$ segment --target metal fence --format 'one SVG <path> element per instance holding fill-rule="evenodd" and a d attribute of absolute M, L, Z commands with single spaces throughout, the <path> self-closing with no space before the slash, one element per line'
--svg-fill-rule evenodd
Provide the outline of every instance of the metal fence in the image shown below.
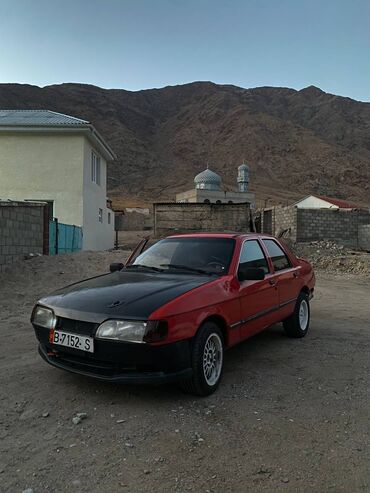
<path fill-rule="evenodd" d="M 49 222 L 49 255 L 55 255 L 65 253 L 70 253 L 82 250 L 82 240 L 83 236 L 82 232 L 82 228 L 74 225 L 70 225 L 58 222 L 59 221 L 55 219 Z"/>

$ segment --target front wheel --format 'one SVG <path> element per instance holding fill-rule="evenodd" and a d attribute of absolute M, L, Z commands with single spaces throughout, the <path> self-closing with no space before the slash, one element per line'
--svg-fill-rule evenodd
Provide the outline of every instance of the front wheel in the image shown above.
<path fill-rule="evenodd" d="M 296 338 L 300 338 L 304 337 L 307 333 L 309 329 L 310 317 L 310 312 L 309 299 L 307 293 L 301 292 L 297 300 L 294 312 L 291 316 L 284 320 L 283 325 L 286 333 L 289 337 Z"/>
<path fill-rule="evenodd" d="M 212 394 L 217 388 L 220 382 L 223 368 L 223 338 L 222 333 L 218 325 L 212 322 L 206 322 L 201 327 L 193 340 L 191 356 L 192 363 L 193 375 L 190 379 L 185 380 L 180 383 L 180 387 L 186 392 L 194 395 L 205 396 Z"/>

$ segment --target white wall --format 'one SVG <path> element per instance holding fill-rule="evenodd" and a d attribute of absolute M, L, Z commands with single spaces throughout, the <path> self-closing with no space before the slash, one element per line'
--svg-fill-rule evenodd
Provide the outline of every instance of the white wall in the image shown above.
<path fill-rule="evenodd" d="M 250 192 L 245 192 L 219 191 L 212 191 L 200 189 L 193 189 L 187 191 L 176 194 L 176 202 L 203 203 L 207 199 L 212 203 L 216 203 L 218 199 L 222 203 L 227 203 L 230 201 L 233 203 L 242 203 L 249 202 L 254 208 L 255 201 L 255 197 L 254 193 Z"/>
<path fill-rule="evenodd" d="M 83 250 L 102 250 L 112 248 L 114 244 L 114 213 L 106 208 L 106 162 L 101 156 L 101 182 L 100 186 L 91 181 L 91 145 L 85 136 L 71 133 L 13 133 L 0 133 L 0 199 L 25 200 L 29 199 L 38 200 L 54 200 L 54 215 L 60 222 L 83 227 Z M 103 209 L 103 223 L 99 223 L 98 216 L 99 207 Z M 111 215 L 111 224 L 108 224 L 108 211 Z"/>
<path fill-rule="evenodd" d="M 34 133 L 30 134 L 14 133 L 5 134 L 0 133 L 0 199 L 25 200 L 29 199 L 40 200 L 54 200 L 54 216 L 58 218 L 60 222 L 83 226 L 83 197 L 82 193 L 83 185 L 83 173 L 84 137 L 71 134 L 56 134 Z"/>
<path fill-rule="evenodd" d="M 312 209 L 321 208 L 325 208 L 338 209 L 338 207 L 326 201 L 312 195 L 311 195 L 300 201 L 294 205 L 298 208 L 314 208 Z"/>
<path fill-rule="evenodd" d="M 106 199 L 107 193 L 106 189 L 107 177 L 107 163 L 95 148 L 94 151 L 100 157 L 101 167 L 101 181 L 99 186 L 93 182 L 91 176 L 91 155 L 92 147 L 89 141 L 85 138 L 84 145 L 84 162 L 83 185 L 83 250 L 103 250 L 113 248 L 114 244 L 114 212 L 106 207 Z M 99 222 L 99 208 L 103 209 L 103 223 Z M 111 219 L 110 224 L 108 224 L 108 214 L 110 213 Z"/>

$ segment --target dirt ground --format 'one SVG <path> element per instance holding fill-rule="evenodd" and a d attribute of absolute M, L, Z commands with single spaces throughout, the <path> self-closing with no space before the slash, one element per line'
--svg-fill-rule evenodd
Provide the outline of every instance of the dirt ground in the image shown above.
<path fill-rule="evenodd" d="M 368 383 L 370 372 L 370 279 L 356 275 L 318 273 L 316 296 L 312 302 L 312 323 L 309 335 L 303 341 L 285 338 L 280 325 L 274 327 L 226 353 L 224 378 L 216 394 L 204 399 L 184 395 L 174 386 L 150 387 L 132 387 L 101 383 L 52 368 L 41 360 L 29 318 L 34 302 L 41 296 L 60 286 L 107 270 L 109 263 L 125 257 L 123 252 L 102 253 L 81 253 L 50 258 L 42 257 L 22 262 L 9 272 L 1 274 L 0 301 L 0 491 L 15 493 L 31 488 L 34 492 L 184 492 L 358 492 L 370 490 L 370 392 Z M 80 411 L 88 415 L 80 424 L 74 424 L 71 419 Z"/>

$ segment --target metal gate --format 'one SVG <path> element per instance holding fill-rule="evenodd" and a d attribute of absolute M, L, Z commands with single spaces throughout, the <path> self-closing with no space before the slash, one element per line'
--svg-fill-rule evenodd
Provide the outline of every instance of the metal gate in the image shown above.
<path fill-rule="evenodd" d="M 82 240 L 83 236 L 82 232 L 82 228 L 74 225 L 70 225 L 58 222 L 59 220 L 55 219 L 49 222 L 49 255 L 53 255 L 65 253 L 70 253 L 82 250 Z"/>

